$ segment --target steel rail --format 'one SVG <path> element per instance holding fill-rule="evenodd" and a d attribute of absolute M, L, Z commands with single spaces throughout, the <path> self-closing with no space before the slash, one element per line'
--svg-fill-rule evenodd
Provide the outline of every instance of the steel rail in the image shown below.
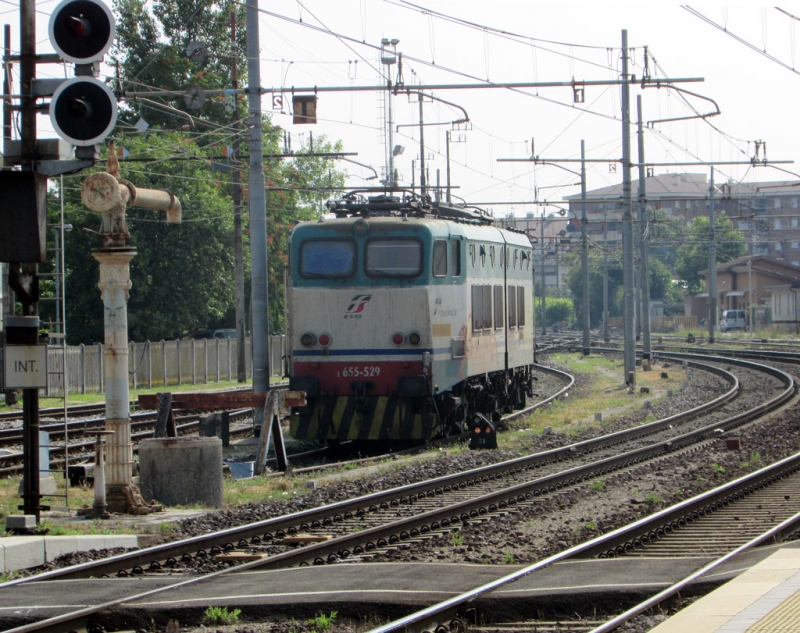
<path fill-rule="evenodd" d="M 332 521 L 341 521 L 360 512 L 376 511 L 381 507 L 387 507 L 399 497 L 401 503 L 412 503 L 417 499 L 427 496 L 433 496 L 491 479 L 497 479 L 554 462 L 567 461 L 577 455 L 617 444 L 625 439 L 626 430 L 504 462 L 419 483 L 370 494 L 361 497 L 225 530 L 123 554 L 4 583 L 3 587 L 39 580 L 48 580 L 56 578 L 80 578 L 113 574 L 126 569 L 143 568 L 155 561 L 198 553 L 198 547 L 223 549 L 230 544 L 263 536 L 267 534 L 279 536 L 308 528 L 316 523 L 327 524 Z M 739 391 L 739 384 L 735 377 L 719 368 L 713 367 L 710 371 L 727 376 L 733 385 L 729 391 L 710 402 L 678 415 L 627 430 L 627 439 L 634 439 L 657 432 L 676 422 L 682 415 L 690 419 L 728 402 Z M 338 552 L 337 548 L 352 549 L 354 544 L 338 539 L 303 547 L 303 556 L 324 558 Z M 554 474 L 544 488 L 568 484 L 586 471 L 569 472 L 561 480 Z M 357 533 L 362 537 L 374 535 L 377 540 L 387 536 L 376 527 L 373 533 L 368 530 Z M 674 438 L 662 443 L 661 452 L 673 449 L 678 439 Z M 708 434 L 720 425 L 716 423 L 704 430 Z M 607 468 L 612 465 L 617 458 L 608 458 Z M 469 513 L 473 508 L 465 506 L 462 511 Z M 419 529 L 416 524 L 409 529 Z M 448 521 L 450 516 L 440 517 Z"/>
<path fill-rule="evenodd" d="M 449 631 L 459 607 L 499 588 L 560 561 L 581 556 L 591 556 L 593 552 L 606 548 L 609 542 L 630 539 L 631 535 L 650 530 L 655 525 L 670 523 L 675 516 L 684 516 L 711 504 L 722 503 L 722 499 L 737 493 L 742 489 L 750 488 L 755 489 L 771 478 L 778 476 L 783 472 L 800 468 L 800 454 L 796 454 L 762 469 L 668 508 L 623 527 L 532 564 L 511 574 L 382 626 L 373 629 L 368 633 L 392 633 L 398 631 L 415 633 L 432 630 L 439 631 L 439 626 Z M 797 514 L 760 536 L 760 542 L 797 529 L 800 515 Z"/>
<path fill-rule="evenodd" d="M 437 520 L 441 519 L 440 525 L 444 525 L 446 521 L 462 522 L 503 507 L 504 502 L 499 498 L 511 495 L 512 499 L 506 501 L 506 505 L 513 505 L 521 498 L 513 496 L 518 491 L 522 491 L 526 484 L 521 484 L 508 490 L 490 495 L 485 495 L 478 500 L 469 500 L 448 508 L 428 512 L 423 515 L 413 517 L 404 524 L 407 529 L 413 530 L 412 525 L 420 525 L 420 534 L 425 532 L 425 521 L 431 521 L 430 529 L 438 529 Z M 186 581 L 137 596 L 127 597 L 112 603 L 105 603 L 15 629 L 15 633 L 38 630 L 53 630 L 53 627 L 59 627 L 72 618 L 83 618 L 118 604 L 166 590 L 174 586 L 184 586 L 193 581 Z M 527 484 L 528 489 L 522 497 L 523 501 L 536 495 L 532 492 L 538 484 L 540 493 L 558 489 L 559 481 L 569 484 L 576 483 L 581 469 L 577 468 L 565 473 L 561 473 Z M 321 560 L 320 555 L 336 550 L 337 557 L 343 554 L 341 548 L 347 542 L 358 540 L 350 537 L 340 537 L 334 547 L 334 542 L 323 543 L 323 547 L 310 546 L 302 550 L 301 554 L 304 559 L 317 554 L 317 561 Z M 254 561 L 192 580 L 207 579 L 227 573 L 233 573 L 261 567 L 271 566 L 278 557 L 286 564 L 292 551 L 265 561 Z M 363 543 L 365 535 L 372 538 L 380 545 L 382 534 L 390 543 L 392 538 L 391 532 L 397 530 L 397 524 L 391 527 L 381 526 L 367 530 L 359 534 Z M 641 449 L 624 456 L 619 456 L 598 462 L 608 468 L 616 464 L 636 463 L 642 453 Z M 56 571 L 31 578 L 35 581 L 58 576 Z M 673 441 L 659 443 L 662 451 L 673 450 Z M 552 557 L 541 562 L 539 566 L 552 563 L 556 560 Z M 23 583 L 28 578 L 3 585 L 10 586 Z M 704 428 L 706 432 L 719 426 L 718 423 Z M 499 503 L 493 509 L 493 499 Z M 794 385 L 789 376 L 792 390 Z M 580 547 L 587 548 L 587 543 Z M 777 401 L 781 397 L 772 399 Z"/>

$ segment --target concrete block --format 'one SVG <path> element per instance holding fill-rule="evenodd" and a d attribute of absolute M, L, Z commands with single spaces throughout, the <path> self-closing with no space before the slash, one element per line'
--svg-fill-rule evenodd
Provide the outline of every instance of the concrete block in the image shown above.
<path fill-rule="evenodd" d="M 45 558 L 48 563 L 62 556 L 76 552 L 97 551 L 107 549 L 120 548 L 133 549 L 139 547 L 138 537 L 134 535 L 79 535 L 75 536 L 44 536 Z"/>
<path fill-rule="evenodd" d="M 39 488 L 42 495 L 46 496 L 58 494 L 57 482 L 53 476 L 49 476 L 45 477 L 40 477 Z M 20 477 L 20 481 L 18 489 L 18 493 L 21 494 L 24 492 L 24 479 Z"/>
<path fill-rule="evenodd" d="M 79 550 L 78 540 L 78 536 L 47 536 L 44 543 L 45 551 L 45 556 L 46 562 L 50 562 L 64 555 L 72 553 Z"/>
<path fill-rule="evenodd" d="M 19 536 L 0 539 L 0 546 L 3 550 L 4 564 L 4 572 L 8 572 L 23 569 L 44 565 L 46 561 L 45 552 L 44 537 L 38 536 Z"/>
<path fill-rule="evenodd" d="M 36 521 L 36 517 L 33 515 L 10 515 L 6 517 L 6 528 L 10 530 L 35 530 L 37 526 Z"/>
<path fill-rule="evenodd" d="M 223 502 L 222 441 L 218 438 L 193 437 L 149 439 L 140 442 L 139 449 L 140 488 L 142 496 L 147 502 L 153 500 L 167 506 L 199 504 L 212 507 L 221 507 Z"/>

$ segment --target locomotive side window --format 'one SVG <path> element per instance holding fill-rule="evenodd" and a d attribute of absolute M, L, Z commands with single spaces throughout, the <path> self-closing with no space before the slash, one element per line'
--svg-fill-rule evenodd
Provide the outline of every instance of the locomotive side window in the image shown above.
<path fill-rule="evenodd" d="M 492 325 L 492 286 L 476 286 L 472 286 L 472 302 L 473 324 L 473 331 L 476 332 L 487 329 L 491 329 Z"/>
<path fill-rule="evenodd" d="M 442 277 L 447 275 L 447 242 L 443 240 L 436 240 L 434 243 L 433 258 L 433 276 L 438 277 Z"/>
<path fill-rule="evenodd" d="M 503 285 L 494 285 L 494 325 L 495 329 L 502 329 L 504 320 L 503 319 Z"/>
<path fill-rule="evenodd" d="M 366 246 L 366 252 L 365 271 L 368 276 L 377 277 L 416 277 L 422 272 L 423 262 L 422 243 L 414 238 L 394 238 L 392 239 L 378 239 L 369 241 Z"/>
<path fill-rule="evenodd" d="M 461 274 L 461 242 L 456 240 L 452 242 L 452 268 L 454 277 L 459 277 Z"/>
<path fill-rule="evenodd" d="M 508 324 L 510 328 L 515 328 L 517 324 L 517 296 L 516 292 L 517 288 L 512 286 L 513 287 L 509 287 L 508 298 Z"/>
<path fill-rule="evenodd" d="M 355 273 L 356 265 L 356 246 L 352 240 L 307 240 L 300 245 L 300 261 L 299 268 L 300 276 L 304 278 L 343 278 L 351 276 Z"/>
<path fill-rule="evenodd" d="M 525 290 L 524 286 L 519 286 L 517 289 L 517 302 L 518 324 L 521 328 L 526 324 L 525 313 Z"/>

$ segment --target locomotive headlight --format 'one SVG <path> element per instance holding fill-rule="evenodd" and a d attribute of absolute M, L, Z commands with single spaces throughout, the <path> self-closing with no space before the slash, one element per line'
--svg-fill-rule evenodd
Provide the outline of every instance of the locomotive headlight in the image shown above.
<path fill-rule="evenodd" d="M 408 340 L 411 345 L 419 345 L 421 341 L 421 335 L 417 332 L 413 332 L 408 336 Z"/>
<path fill-rule="evenodd" d="M 326 334 L 322 334 L 318 337 L 318 341 L 321 346 L 325 347 L 329 346 L 331 342 L 331 338 L 330 335 Z"/>
<path fill-rule="evenodd" d="M 308 332 L 301 335 L 300 340 L 301 344 L 307 347 L 313 346 L 316 341 L 316 337 L 311 333 Z"/>
<path fill-rule="evenodd" d="M 400 346 L 401 345 L 405 342 L 405 337 L 403 334 L 398 332 L 399 333 L 395 333 L 392 337 L 392 342 L 396 345 Z"/>

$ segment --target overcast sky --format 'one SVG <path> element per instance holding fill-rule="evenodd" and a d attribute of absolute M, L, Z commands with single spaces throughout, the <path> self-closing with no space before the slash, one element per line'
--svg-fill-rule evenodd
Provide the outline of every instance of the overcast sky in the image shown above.
<path fill-rule="evenodd" d="M 645 45 L 656 60 L 647 63 L 652 78 L 705 78 L 703 83 L 677 83 L 678 87 L 703 96 L 681 95 L 670 89 L 631 89 L 631 117 L 636 119 L 636 96 L 641 94 L 645 121 L 711 113 L 719 106 L 720 116 L 655 124 L 644 135 L 647 162 L 746 161 L 756 155 L 755 141 L 764 141 L 768 160 L 800 160 L 797 112 L 800 99 L 800 77 L 795 70 L 800 7 L 797 3 L 775 8 L 745 2 L 731 7 L 707 1 L 690 7 L 775 59 L 770 59 L 677 4 L 658 2 L 547 2 L 496 0 L 421 0 L 417 6 L 394 0 L 260 0 L 261 72 L 263 87 L 374 86 L 388 69 L 395 82 L 399 66 L 381 66 L 378 51 L 382 38 L 398 39 L 397 51 L 403 54 L 403 85 L 502 82 L 554 82 L 612 80 L 620 78 L 622 29 L 626 29 L 631 53 L 630 73 L 642 77 Z M 431 184 L 446 178 L 445 131 L 451 129 L 451 181 L 458 195 L 472 202 L 511 201 L 515 205 L 494 207 L 495 215 L 534 211 L 522 203 L 537 199 L 556 200 L 579 193 L 577 176 L 554 166 L 496 162 L 500 158 L 530 158 L 532 138 L 536 155 L 545 159 L 578 158 L 583 138 L 588 159 L 619 159 L 622 155 L 620 86 L 586 87 L 583 103 L 573 103 L 573 88 L 436 90 L 434 95 L 467 111 L 470 129 L 441 125 L 463 117 L 463 110 L 434 101 L 424 101 L 426 161 Z M 381 172 L 385 164 L 380 99 L 375 92 L 319 92 L 317 125 L 292 125 L 288 106 L 272 113 L 274 122 L 292 132 L 294 147 L 310 133 L 344 141 L 345 150 L 359 154 L 352 158 Z M 415 97 L 394 97 L 395 142 L 406 149 L 395 161 L 403 184 L 412 181 L 412 159 L 419 165 L 419 107 Z M 789 172 L 745 166 L 716 166 L 716 180 L 758 181 L 800 178 L 800 164 L 779 166 Z M 621 171 L 603 163 L 588 164 L 589 190 L 621 182 Z M 347 183 L 355 187 L 375 184 L 371 170 L 342 162 L 350 175 Z M 710 172 L 706 166 L 655 166 L 655 172 Z M 38 28 L 39 53 L 48 50 L 46 20 Z M 56 6 L 55 1 L 36 5 L 43 17 Z M 17 35 L 18 19 L 11 9 L 5 16 Z M 632 157 L 637 158 L 635 127 L 632 131 Z M 264 111 L 273 111 L 269 94 L 263 100 Z M 580 165 L 564 162 L 563 167 L 577 171 Z"/>

